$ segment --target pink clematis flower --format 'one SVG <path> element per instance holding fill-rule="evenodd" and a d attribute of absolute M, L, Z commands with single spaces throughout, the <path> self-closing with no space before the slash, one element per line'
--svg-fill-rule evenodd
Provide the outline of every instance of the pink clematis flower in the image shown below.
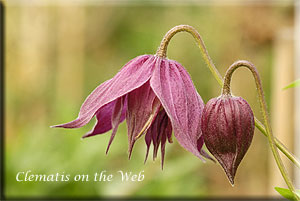
<path fill-rule="evenodd" d="M 145 134 L 145 141 L 147 146 L 146 161 L 148 154 L 151 141 L 153 143 L 154 149 L 153 157 L 156 157 L 159 145 L 161 146 L 162 164 L 164 160 L 165 148 L 166 141 L 172 142 L 171 138 L 173 129 L 174 134 L 180 145 L 201 159 L 204 156 L 211 159 L 210 157 L 202 148 L 204 141 L 201 132 L 201 127 L 200 122 L 204 104 L 200 96 L 196 91 L 191 79 L 184 67 L 175 61 L 152 55 L 144 55 L 134 58 L 129 62 L 111 79 L 103 83 L 94 90 L 87 98 L 81 107 L 78 118 L 68 123 L 54 126 L 54 127 L 73 128 L 78 128 L 84 126 L 96 115 L 97 122 L 93 129 L 82 137 L 84 138 L 104 133 L 112 129 L 111 137 L 106 152 L 107 153 L 112 142 L 116 134 L 118 126 L 125 118 L 128 126 L 129 156 L 130 159 L 133 146 L 138 138 Z"/>

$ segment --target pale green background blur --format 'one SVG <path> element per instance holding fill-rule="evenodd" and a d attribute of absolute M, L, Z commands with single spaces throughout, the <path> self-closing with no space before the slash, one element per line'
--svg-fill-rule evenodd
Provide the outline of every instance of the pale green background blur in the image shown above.
<path fill-rule="evenodd" d="M 131 196 L 154 197 L 201 197 L 268 196 L 273 193 L 268 190 L 275 185 L 269 183 L 268 148 L 266 139 L 257 129 L 252 144 L 237 172 L 235 187 L 231 186 L 220 166 L 209 161 L 204 163 L 181 147 L 174 138 L 174 144 L 167 144 L 164 171 L 160 166 L 160 155 L 154 163 L 151 158 L 143 165 L 146 148 L 143 137 L 136 143 L 131 160 L 128 160 L 127 128 L 124 121 L 120 127 L 108 155 L 104 155 L 111 132 L 82 140 L 81 136 L 94 126 L 94 120 L 82 128 L 73 130 L 48 128 L 51 125 L 68 122 L 76 118 L 82 103 L 87 96 L 96 86 L 115 75 L 121 67 L 131 59 L 141 54 L 154 54 L 164 34 L 172 27 L 181 24 L 188 24 L 194 26 L 202 36 L 210 54 L 220 73 L 224 75 L 226 68 L 239 58 L 249 60 L 257 66 L 262 78 L 267 100 L 270 107 L 272 68 L 274 61 L 274 42 L 277 31 L 284 27 L 293 27 L 294 9 L 292 5 L 211 4 L 191 3 L 180 4 L 172 3 L 132 3 L 91 1 L 87 4 L 82 3 L 38 3 L 34 4 L 18 3 L 10 3 L 6 1 L 6 59 L 5 76 L 6 80 L 5 159 L 5 193 L 6 197 L 38 197 L 42 198 Z M 178 60 L 189 72 L 199 93 L 205 102 L 214 97 L 219 96 L 220 88 L 204 63 L 199 50 L 191 36 L 186 33 L 180 33 L 173 38 L 168 49 L 168 58 Z M 111 182 L 16 182 L 16 173 L 30 170 L 35 174 L 71 174 L 71 178 L 76 174 L 92 174 L 105 170 L 118 178 Z M 245 98 L 252 107 L 256 116 L 261 119 L 254 82 L 248 71 L 243 69 L 234 74 L 232 85 L 234 93 Z M 141 182 L 121 182 L 117 170 L 136 172 L 144 171 L 145 179 Z"/>

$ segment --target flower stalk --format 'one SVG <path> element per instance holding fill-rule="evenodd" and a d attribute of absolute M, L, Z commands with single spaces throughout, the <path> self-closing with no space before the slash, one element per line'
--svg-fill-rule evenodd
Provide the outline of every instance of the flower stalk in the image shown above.
<path fill-rule="evenodd" d="M 194 27 L 187 25 L 178 25 L 173 28 L 167 32 L 162 40 L 160 45 L 157 51 L 156 55 L 162 57 L 166 57 L 167 48 L 169 43 L 171 39 L 176 33 L 183 32 L 187 32 L 191 34 L 195 39 L 197 44 L 201 51 L 201 53 L 208 67 L 213 75 L 222 87 L 223 83 L 222 77 L 218 71 L 213 63 L 213 62 L 208 53 L 207 49 L 201 36 Z"/>
<path fill-rule="evenodd" d="M 267 110 L 267 106 L 265 100 L 261 82 L 258 71 L 256 69 L 254 65 L 248 61 L 241 60 L 232 64 L 227 71 L 225 75 L 224 86 L 223 84 L 222 94 L 225 95 L 229 95 L 231 94 L 230 89 L 230 85 L 231 79 L 233 72 L 239 68 L 240 67 L 244 67 L 248 68 L 251 72 L 254 78 L 257 89 L 260 105 L 262 112 L 268 140 L 275 160 L 280 171 L 287 185 L 291 192 L 293 192 L 295 199 L 299 200 L 299 198 L 295 192 L 295 189 L 287 173 L 287 171 L 282 161 L 275 144 L 274 136 L 271 129 L 269 116 Z"/>
<path fill-rule="evenodd" d="M 222 77 L 216 68 L 213 62 L 208 53 L 207 49 L 201 36 L 196 29 L 191 26 L 187 25 L 179 25 L 174 27 L 167 32 L 162 40 L 158 49 L 156 55 L 164 58 L 166 55 L 168 45 L 171 39 L 176 33 L 183 32 L 187 32 L 191 34 L 194 38 L 197 44 L 200 49 L 203 59 L 220 86 L 223 87 L 223 79 Z M 299 168 L 300 168 L 300 163 L 292 153 L 275 137 L 274 138 L 274 143 L 285 156 Z M 255 126 L 260 130 L 262 134 L 268 137 L 267 131 L 263 124 L 255 117 L 254 116 L 255 122 Z"/>
<path fill-rule="evenodd" d="M 294 164 L 299 168 L 300 168 L 300 163 L 293 154 L 289 152 L 289 151 L 282 142 L 280 142 L 275 136 L 274 138 L 275 144 L 280 151 Z M 267 133 L 265 128 L 263 124 L 255 117 L 254 116 L 255 121 L 255 125 L 261 132 L 261 133 L 267 137 Z"/>

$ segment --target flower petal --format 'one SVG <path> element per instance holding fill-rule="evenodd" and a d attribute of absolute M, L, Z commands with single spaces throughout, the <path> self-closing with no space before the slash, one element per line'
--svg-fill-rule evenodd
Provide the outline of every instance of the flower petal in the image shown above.
<path fill-rule="evenodd" d="M 92 130 L 91 130 L 85 134 L 82 138 L 90 137 L 95 135 L 102 134 L 112 129 L 112 125 L 111 122 L 113 107 L 114 109 L 116 101 L 117 100 L 113 101 L 100 108 L 96 113 L 96 117 L 97 121 Z"/>
<path fill-rule="evenodd" d="M 169 139 L 172 134 L 172 128 L 170 120 L 165 111 L 166 110 L 160 110 L 151 126 L 148 130 L 145 137 L 145 141 L 147 146 L 147 150 L 145 160 L 146 161 L 148 156 L 149 150 L 150 145 L 152 140 L 153 146 L 153 159 L 154 161 L 157 156 L 157 154 L 158 150 L 160 144 L 161 146 L 161 152 L 162 170 L 163 168 L 165 152 L 165 145 L 168 137 Z"/>
<path fill-rule="evenodd" d="M 112 119 L 111 119 L 113 131 L 112 132 L 106 152 L 106 154 L 108 153 L 110 146 L 116 134 L 118 127 L 122 120 L 121 118 L 122 118 L 123 109 L 125 104 L 125 101 L 126 97 L 122 96 L 124 97 L 118 98 L 113 111 L 112 115 Z"/>
<path fill-rule="evenodd" d="M 112 129 L 112 116 L 113 110 L 118 99 L 107 104 L 98 110 L 96 113 L 97 122 L 96 123 L 92 130 L 85 134 L 82 138 L 84 138 L 94 136 L 100 134 L 102 134 Z M 126 113 L 127 107 L 127 103 L 124 103 L 124 105 L 121 116 L 120 121 L 120 123 L 125 120 Z"/>
<path fill-rule="evenodd" d="M 201 130 L 200 123 L 203 107 L 204 109 L 204 104 L 201 98 L 197 92 L 189 75 L 185 69 L 178 63 L 174 61 L 165 59 L 160 59 L 160 65 L 156 65 L 150 82 L 151 87 L 161 102 L 165 110 L 171 121 L 175 136 L 181 145 L 187 150 L 191 152 L 198 157 L 202 159 L 202 157 L 197 147 L 197 141 L 201 135 Z"/>
<path fill-rule="evenodd" d="M 152 123 L 157 112 L 160 106 L 160 103 L 156 97 L 150 86 L 149 82 L 146 82 L 145 84 L 131 92 L 127 96 L 127 104 L 128 104 L 127 108 L 126 119 L 128 127 L 129 154 L 129 158 L 130 158 L 133 146 L 137 138 L 144 134 L 148 129 Z"/>
<path fill-rule="evenodd" d="M 96 88 L 87 98 L 81 107 L 78 118 L 68 123 L 63 124 L 52 127 L 77 128 L 78 128 L 83 126 L 88 123 L 98 110 L 105 105 L 130 92 L 139 87 L 149 80 L 153 70 L 155 59 L 154 55 L 143 55 L 133 59 L 129 62 L 111 79 L 105 82 Z"/>
<path fill-rule="evenodd" d="M 164 116 L 162 112 L 159 112 L 153 124 L 154 124 L 152 128 L 152 133 L 153 151 L 153 160 L 155 160 L 157 156 L 158 148 L 160 144 L 162 136 L 163 129 L 164 120 L 163 122 Z"/>
<path fill-rule="evenodd" d="M 159 118 L 160 120 L 159 115 L 157 115 L 154 120 L 150 127 L 147 131 L 146 135 L 145 136 L 145 141 L 147 146 L 146 155 L 144 163 L 145 163 L 148 157 L 150 145 L 151 145 L 151 141 L 153 144 L 153 146 L 155 146 L 154 141 L 154 139 L 156 139 L 158 135 L 158 126 L 159 122 L 158 120 Z M 153 148 L 153 152 L 154 154 L 154 150 Z"/>
<path fill-rule="evenodd" d="M 163 122 L 161 125 L 161 129 L 160 134 L 162 136 L 161 139 L 161 166 L 163 170 L 164 161 L 165 151 L 165 146 L 167 138 L 169 139 L 172 134 L 172 126 L 170 120 L 167 115 L 165 111 L 163 110 L 164 115 Z"/>
<path fill-rule="evenodd" d="M 144 159 L 144 164 L 146 163 L 148 156 L 151 143 L 152 139 L 152 127 L 154 126 L 154 122 L 149 129 L 148 129 L 146 134 L 145 137 L 145 142 L 147 147 L 146 152 L 145 161 Z"/>

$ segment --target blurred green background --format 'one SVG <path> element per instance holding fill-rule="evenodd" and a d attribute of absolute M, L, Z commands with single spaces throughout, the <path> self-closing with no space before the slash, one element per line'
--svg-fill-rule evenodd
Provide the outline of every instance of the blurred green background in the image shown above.
<path fill-rule="evenodd" d="M 247 59 L 256 65 L 261 75 L 269 107 L 272 107 L 272 71 L 276 57 L 274 46 L 278 30 L 287 27 L 293 27 L 294 11 L 293 5 L 257 4 L 201 4 L 193 2 L 180 4 L 172 3 L 142 3 L 95 1 L 76 3 L 10 3 L 6 0 L 6 30 L 5 107 L 6 111 L 5 128 L 5 194 L 8 198 L 17 197 L 45 197 L 49 198 L 80 197 L 140 196 L 145 197 L 199 197 L 270 196 L 273 192 L 268 189 L 274 186 L 270 181 L 270 174 L 267 139 L 256 130 L 252 145 L 238 169 L 235 187 L 231 186 L 220 166 L 209 161 L 204 163 L 181 147 L 174 138 L 174 144 L 167 144 L 164 171 L 160 167 L 160 155 L 154 163 L 151 158 L 143 165 L 146 148 L 143 138 L 136 143 L 131 160 L 128 160 L 127 128 L 125 122 L 120 125 L 117 135 L 111 147 L 109 154 L 105 155 L 106 146 L 110 137 L 110 132 L 83 140 L 80 137 L 93 127 L 94 121 L 82 128 L 73 130 L 48 128 L 49 126 L 70 121 L 76 118 L 81 104 L 89 93 L 101 83 L 114 76 L 123 65 L 136 56 L 144 54 L 155 54 L 162 38 L 166 32 L 174 26 L 181 24 L 188 24 L 195 27 L 201 35 L 216 66 L 223 76 L 228 66 L 238 59 Z M 205 102 L 214 97 L 219 96 L 220 88 L 206 66 L 192 37 L 186 33 L 180 33 L 173 38 L 168 49 L 168 58 L 178 61 L 188 70 L 199 93 Z M 87 174 L 92 175 L 103 170 L 116 175 L 118 170 L 136 172 L 144 171 L 145 179 L 141 182 L 121 182 L 119 178 L 111 182 L 16 182 L 16 173 L 31 170 L 33 174 Z M 235 73 L 232 83 L 234 93 L 246 99 L 252 107 L 256 116 L 261 119 L 254 82 L 248 71 L 243 69 Z M 277 169 L 274 174 L 280 176 Z"/>

